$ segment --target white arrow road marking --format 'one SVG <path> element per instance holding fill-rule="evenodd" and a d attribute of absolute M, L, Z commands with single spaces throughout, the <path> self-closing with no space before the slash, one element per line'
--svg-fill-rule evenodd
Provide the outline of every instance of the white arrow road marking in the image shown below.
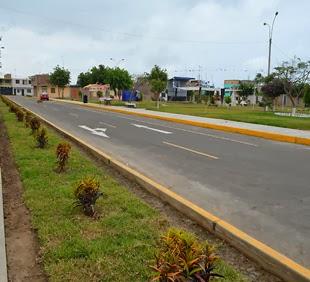
<path fill-rule="evenodd" d="M 107 138 L 108 138 L 110 137 L 105 134 L 106 129 L 104 128 L 97 128 L 93 129 L 87 126 L 83 125 L 79 125 L 79 127 L 89 131 L 93 134 L 96 135 Z"/>
<path fill-rule="evenodd" d="M 134 124 L 132 122 L 132 125 L 139 128 L 143 128 L 154 131 L 166 134 L 172 134 L 172 132 L 161 130 L 154 128 L 149 127 L 144 125 Z"/>

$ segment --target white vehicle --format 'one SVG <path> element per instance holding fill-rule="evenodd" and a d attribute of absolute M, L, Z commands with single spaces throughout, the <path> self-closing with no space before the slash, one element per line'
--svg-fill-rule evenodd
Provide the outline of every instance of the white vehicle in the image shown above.
<path fill-rule="evenodd" d="M 241 101 L 240 104 L 242 106 L 247 106 L 249 104 L 245 101 Z"/>

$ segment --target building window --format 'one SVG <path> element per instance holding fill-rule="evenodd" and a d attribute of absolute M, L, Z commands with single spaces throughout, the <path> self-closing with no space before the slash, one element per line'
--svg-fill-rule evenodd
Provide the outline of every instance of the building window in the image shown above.
<path fill-rule="evenodd" d="M 16 84 L 19 84 L 20 82 L 20 80 L 16 80 Z"/>
<path fill-rule="evenodd" d="M 51 88 L 51 93 L 55 93 L 55 88 Z"/>
<path fill-rule="evenodd" d="M 25 80 L 23 80 L 23 84 L 27 84 L 27 81 Z"/>
<path fill-rule="evenodd" d="M 31 93 L 31 89 L 27 89 L 27 93 Z"/>
<path fill-rule="evenodd" d="M 31 80 L 29 80 L 28 83 L 31 84 Z"/>

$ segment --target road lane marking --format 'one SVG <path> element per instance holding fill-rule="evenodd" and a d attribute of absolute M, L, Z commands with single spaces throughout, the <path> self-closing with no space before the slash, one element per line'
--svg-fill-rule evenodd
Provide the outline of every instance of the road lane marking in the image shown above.
<path fill-rule="evenodd" d="M 71 113 L 68 114 L 74 117 L 78 118 L 78 114 L 74 113 L 69 112 Z"/>
<path fill-rule="evenodd" d="M 78 108 L 82 111 L 89 111 L 95 113 L 101 113 L 110 116 L 114 117 L 115 116 L 119 118 L 147 124 L 163 127 L 167 128 L 195 134 L 210 137 L 216 139 L 237 143 L 254 147 L 258 147 L 258 145 L 253 143 L 248 142 L 234 139 L 230 138 L 207 133 L 199 132 L 187 129 L 180 128 L 166 125 L 163 125 L 151 122 L 141 120 L 122 116 L 116 113 L 107 112 L 103 112 L 101 109 L 95 110 L 80 108 Z"/>
<path fill-rule="evenodd" d="M 101 120 L 99 123 L 107 126 L 112 128 L 116 128 L 117 127 L 113 125 L 105 122 L 101 122 Z"/>
<path fill-rule="evenodd" d="M 208 154 L 201 152 L 188 148 L 182 146 L 167 142 L 163 141 L 164 144 L 175 147 L 181 149 L 197 154 L 208 157 L 208 158 L 215 159 L 215 160 L 219 159 L 218 157 Z"/>
<path fill-rule="evenodd" d="M 200 132 L 198 132 L 191 130 L 174 127 L 166 125 L 162 125 L 146 121 L 143 121 L 131 118 L 119 116 L 120 115 L 116 115 L 117 117 L 125 119 L 134 121 L 148 124 L 158 126 L 176 130 L 181 130 L 179 131 L 187 132 L 200 135 L 207 136 L 213 138 L 222 140 L 227 141 L 238 143 L 250 146 L 257 147 L 259 145 L 244 141 L 242 141 L 226 137 L 219 136 L 212 134 Z"/>
<path fill-rule="evenodd" d="M 79 125 L 79 127 L 89 131 L 93 134 L 96 135 L 107 138 L 111 138 L 109 136 L 105 134 L 106 130 L 106 128 L 95 128 L 93 129 L 87 126 L 83 125 Z"/>
<path fill-rule="evenodd" d="M 139 128 L 143 128 L 157 132 L 165 134 L 172 134 L 172 132 L 162 130 L 154 128 L 149 127 L 144 125 L 136 124 L 130 124 L 132 125 Z"/>

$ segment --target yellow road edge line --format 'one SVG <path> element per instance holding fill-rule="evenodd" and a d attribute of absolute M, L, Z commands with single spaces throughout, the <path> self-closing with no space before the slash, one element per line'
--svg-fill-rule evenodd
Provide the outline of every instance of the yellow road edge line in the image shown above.
<path fill-rule="evenodd" d="M 220 125 L 204 122 L 193 121 L 170 117 L 166 117 L 153 114 L 144 113 L 128 111 L 127 110 L 111 108 L 107 106 L 103 107 L 102 105 L 93 104 L 89 103 L 85 104 L 80 102 L 69 100 L 64 100 L 51 98 L 50 100 L 67 103 L 75 104 L 86 107 L 99 109 L 105 111 L 115 112 L 130 115 L 141 116 L 161 120 L 184 124 L 199 127 L 213 129 L 222 131 L 235 133 L 257 137 L 271 140 L 297 144 L 306 145 L 310 146 L 310 138 L 306 138 L 275 133 L 261 131 L 228 126 L 226 125 Z"/>
<path fill-rule="evenodd" d="M 203 209 L 174 192 L 139 172 L 131 168 L 127 165 L 115 159 L 104 152 L 88 144 L 82 140 L 47 120 L 40 115 L 21 105 L 16 102 L 11 100 L 13 102 L 28 111 L 37 116 L 47 124 L 76 143 L 80 145 L 97 157 L 101 157 L 105 162 L 121 172 L 125 176 L 129 179 L 134 180 L 151 193 L 165 201 L 178 210 L 195 221 L 200 225 L 227 242 L 255 261 L 268 271 L 273 273 L 288 282 L 310 282 L 310 270 L 254 238 L 232 225 L 209 212 Z"/>
<path fill-rule="evenodd" d="M 168 145 L 174 147 L 188 151 L 199 155 L 205 156 L 212 159 L 217 159 L 215 160 L 219 159 L 218 157 L 211 155 L 201 152 L 188 148 L 178 145 L 174 144 L 169 142 L 163 141 L 163 143 Z"/>

